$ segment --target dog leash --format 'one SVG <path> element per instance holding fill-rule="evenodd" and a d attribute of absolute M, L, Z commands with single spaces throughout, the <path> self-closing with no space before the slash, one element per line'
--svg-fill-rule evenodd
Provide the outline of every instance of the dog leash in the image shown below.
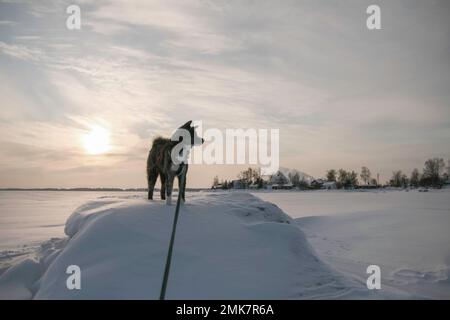
<path fill-rule="evenodd" d="M 185 183 L 186 175 L 183 171 L 180 178 L 180 187 L 178 191 L 178 196 L 177 201 L 174 218 L 173 222 L 172 231 L 166 262 L 163 280 L 161 289 L 160 294 L 160 300 L 164 300 L 165 298 L 166 291 L 170 268 L 174 243 L 177 224 L 178 219 L 181 200 L 181 196 L 184 191 L 185 187 Z"/>

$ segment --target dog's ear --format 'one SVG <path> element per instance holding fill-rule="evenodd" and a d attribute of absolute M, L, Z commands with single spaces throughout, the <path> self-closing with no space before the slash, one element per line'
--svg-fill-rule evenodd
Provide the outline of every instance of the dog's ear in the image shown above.
<path fill-rule="evenodd" d="M 191 119 L 190 121 L 186 122 L 183 126 L 179 127 L 182 128 L 189 129 L 191 125 L 192 121 Z"/>

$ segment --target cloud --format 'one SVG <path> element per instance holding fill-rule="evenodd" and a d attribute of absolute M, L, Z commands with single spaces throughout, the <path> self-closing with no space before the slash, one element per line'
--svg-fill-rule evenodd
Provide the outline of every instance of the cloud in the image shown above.
<path fill-rule="evenodd" d="M 213 24 L 211 23 L 218 12 L 209 2 L 204 2 L 204 6 L 199 3 L 186 3 L 185 1 L 173 0 L 168 1 L 135 1 L 132 6 L 127 3 L 119 1 L 110 1 L 101 5 L 90 14 L 90 24 L 94 31 L 106 34 L 122 33 L 130 29 L 131 26 L 137 26 L 146 27 L 148 31 L 158 32 L 158 30 L 164 30 L 168 36 L 164 44 L 170 47 L 189 49 L 208 54 L 215 54 L 231 50 L 237 50 L 242 47 L 242 43 L 231 36 L 226 35 Z"/>
<path fill-rule="evenodd" d="M 419 1 L 382 2 L 383 30 L 372 33 L 365 28 L 365 10 L 370 1 L 323 2 L 313 1 L 252 2 L 214 1 L 108 1 L 81 1 L 82 29 L 74 32 L 65 28 L 65 1 L 13 4 L 5 6 L 9 21 L 18 21 L 14 28 L 0 28 L 0 68 L 2 72 L 0 90 L 6 107 L 0 109 L 0 142 L 17 143 L 23 147 L 8 147 L 3 159 L 11 165 L 22 165 L 19 160 L 26 144 L 39 146 L 32 164 L 24 161 L 28 166 L 40 166 L 50 173 L 57 169 L 59 175 L 86 182 L 86 177 L 107 184 L 112 182 L 111 172 L 115 174 L 117 185 L 142 186 L 142 168 L 152 138 L 156 135 L 169 135 L 173 129 L 188 120 L 203 120 L 205 127 L 230 128 L 279 128 L 281 137 L 281 161 L 284 166 L 296 167 L 314 175 L 321 175 L 330 165 L 357 169 L 362 165 L 372 165 L 388 175 L 392 169 L 392 159 L 402 159 L 407 167 L 418 166 L 418 153 L 446 154 L 448 137 L 450 65 L 448 56 L 450 30 L 445 11 L 449 5 L 441 1 L 425 4 Z M 91 125 L 100 123 L 111 131 L 113 150 L 102 158 L 88 158 L 81 149 L 79 138 Z M 195 172 L 205 175 L 191 180 L 194 185 L 203 185 L 220 169 L 207 167 Z M 234 178 L 238 167 L 221 170 Z M 58 156 L 53 160 L 45 150 L 52 150 Z M 16 5 L 25 10 L 11 10 Z M 60 156 L 67 152 L 67 160 Z"/>
<path fill-rule="evenodd" d="M 42 51 L 38 49 L 34 48 L 30 48 L 26 46 L 20 45 L 8 44 L 2 41 L 0 41 L 0 51 L 4 54 L 17 59 L 33 61 L 38 61 L 40 56 L 42 55 Z"/>
<path fill-rule="evenodd" d="M 0 20 L 0 26 L 13 26 L 17 25 L 17 22 L 8 20 Z"/>

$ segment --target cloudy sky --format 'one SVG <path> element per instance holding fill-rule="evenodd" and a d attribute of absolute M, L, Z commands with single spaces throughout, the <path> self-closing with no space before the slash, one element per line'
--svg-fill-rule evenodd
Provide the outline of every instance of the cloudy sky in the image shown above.
<path fill-rule="evenodd" d="M 280 161 L 282 166 L 296 168 L 315 176 L 323 176 L 327 168 L 342 168 L 358 170 L 364 165 L 380 175 L 383 183 L 396 168 L 408 172 L 415 167 L 421 169 L 426 158 L 434 156 L 450 158 L 450 2 L 430 0 L 364 1 L 311 0 L 253 1 L 249 0 L 149 1 L 5 1 L 0 3 L 0 187 L 145 187 L 145 160 L 154 135 L 169 135 L 172 130 L 188 120 L 202 120 L 205 128 L 280 128 Z M 215 174 L 234 179 L 240 167 L 225 165 L 217 166 L 196 165 L 191 167 L 189 181 L 191 187 L 209 186 Z M 86 142 L 92 132 L 107 135 L 110 143 L 107 151 L 92 155 Z M 371 31 L 366 28 L 366 7 L 374 3 L 381 7 L 382 29 Z M 66 7 L 75 3 L 81 7 L 81 30 L 66 29 Z"/>

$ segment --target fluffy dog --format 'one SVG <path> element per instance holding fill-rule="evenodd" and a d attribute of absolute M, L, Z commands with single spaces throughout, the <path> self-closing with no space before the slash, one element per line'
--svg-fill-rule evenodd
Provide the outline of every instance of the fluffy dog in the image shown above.
<path fill-rule="evenodd" d="M 196 128 L 191 126 L 192 121 L 189 121 L 178 129 L 171 139 L 160 137 L 155 138 L 148 155 L 147 164 L 148 199 L 152 201 L 155 184 L 159 175 L 161 182 L 161 199 L 166 200 L 166 204 L 170 205 L 171 201 L 174 179 L 178 176 L 179 193 L 182 189 L 181 199 L 185 202 L 185 195 L 186 177 L 188 169 L 187 159 L 190 148 L 196 145 L 200 145 L 204 143 L 204 139 L 197 136 Z M 184 185 L 180 186 L 182 181 L 184 181 Z M 180 178 L 184 175 L 184 179 Z"/>

